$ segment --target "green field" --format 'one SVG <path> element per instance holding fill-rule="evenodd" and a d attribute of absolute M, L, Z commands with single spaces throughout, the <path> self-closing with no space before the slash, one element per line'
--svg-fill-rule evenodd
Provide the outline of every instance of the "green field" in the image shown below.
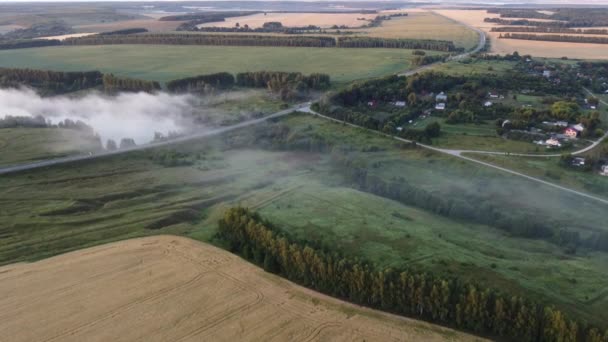
<path fill-rule="evenodd" d="M 75 154 L 93 152 L 99 149 L 98 141 L 91 140 L 91 135 L 74 130 L 69 129 L 49 128 L 5 128 L 0 130 L 0 166 L 14 164 L 30 162 L 42 159 L 62 157 Z"/>
<path fill-rule="evenodd" d="M 107 45 L 103 46 L 64 46 L 0 51 L 0 67 L 33 68 L 66 71 L 98 70 L 123 76 L 164 82 L 178 78 L 225 71 L 234 73 L 238 72 L 267 70 L 278 71 L 298 71 L 306 74 L 315 73 L 328 73 L 335 82 L 344 82 L 396 73 L 409 70 L 412 57 L 412 50 L 398 49 L 367 49 L 259 47 L 198 46 L 153 45 Z"/>
<path fill-rule="evenodd" d="M 309 139 L 347 146 L 363 160 L 374 174 L 386 180 L 402 177 L 425 190 L 455 199 L 481 197 L 507 211 L 529 211 L 540 217 L 576 222 L 585 221 L 585 226 L 604 230 L 605 206 L 523 179 L 447 156 L 416 148 L 405 148 L 399 143 L 379 135 L 305 115 L 297 115 L 209 140 L 202 140 L 176 146 L 0 177 L 0 259 L 0 264 L 39 259 L 67 251 L 117 240 L 154 234 L 179 234 L 210 242 L 224 208 L 240 204 L 255 209 L 298 236 L 317 241 L 337 251 L 367 258 L 380 265 L 414 267 L 479 282 L 552 302 L 578 316 L 601 322 L 607 319 L 605 308 L 608 292 L 605 287 L 608 253 L 582 251 L 574 255 L 565 253 L 562 248 L 544 241 L 516 238 L 494 228 L 449 218 L 357 190 L 334 170 L 330 153 L 309 152 L 304 149 L 282 150 L 275 140 L 262 137 L 269 132 L 288 130 L 288 140 L 296 145 Z M 192 165 L 164 167 L 157 157 L 174 151 L 185 153 Z"/>

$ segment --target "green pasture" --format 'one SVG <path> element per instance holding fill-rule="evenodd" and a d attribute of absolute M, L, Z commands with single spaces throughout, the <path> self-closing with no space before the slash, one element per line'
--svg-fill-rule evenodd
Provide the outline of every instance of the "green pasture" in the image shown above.
<path fill-rule="evenodd" d="M 225 71 L 233 73 L 264 70 L 301 72 L 305 74 L 316 73 L 328 73 L 335 82 L 344 82 L 381 76 L 405 71 L 411 68 L 412 50 L 400 49 L 360 49 L 285 47 L 248 47 L 214 46 L 142 45 L 104 45 L 102 46 L 64 46 L 0 51 L 0 67 L 30 68 L 67 71 L 97 70 L 122 76 L 165 82 L 173 79 Z"/>

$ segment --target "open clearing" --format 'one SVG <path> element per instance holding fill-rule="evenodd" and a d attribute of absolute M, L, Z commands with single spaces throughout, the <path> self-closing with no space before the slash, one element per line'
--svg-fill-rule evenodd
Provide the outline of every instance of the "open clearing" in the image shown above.
<path fill-rule="evenodd" d="M 0 291 L 4 294 L 0 300 L 3 318 L 0 327 L 3 336 L 11 336 L 11 341 L 132 341 L 136 340 L 157 341 L 287 341 L 329 340 L 334 341 L 472 341 L 481 339 L 448 329 L 363 308 L 310 291 L 264 271 L 221 249 L 182 237 L 160 236 L 125 241 L 74 252 L 30 264 L 14 264 L 0 268 Z"/>
<path fill-rule="evenodd" d="M 307 74 L 320 72 L 329 74 L 333 81 L 342 82 L 391 74 L 409 70 L 413 50 L 399 49 L 356 49 L 324 48 L 201 46 L 151 45 L 105 45 L 103 46 L 63 46 L 0 51 L 0 66 L 7 67 L 45 69 L 63 71 L 97 70 L 123 76 L 164 82 L 178 78 L 225 71 L 234 73 L 238 72 L 267 70 L 278 71 L 297 71 Z"/>
<path fill-rule="evenodd" d="M 350 27 L 356 27 L 366 25 L 371 20 L 375 18 L 377 14 L 345 13 L 260 13 L 251 15 L 238 17 L 225 18 L 226 21 L 206 23 L 197 26 L 200 27 L 235 27 L 236 22 L 241 26 L 247 25 L 252 28 L 258 28 L 267 22 L 281 22 L 283 26 L 292 27 L 299 27 L 313 25 L 325 28 L 329 28 L 334 25 L 340 26 L 344 25 Z M 364 18 L 368 20 L 357 20 L 357 18 Z"/>
<path fill-rule="evenodd" d="M 512 53 L 517 50 L 520 54 L 529 54 L 533 56 L 542 57 L 560 58 L 566 56 L 570 58 L 591 59 L 605 59 L 608 54 L 608 45 L 604 44 L 571 43 L 565 42 L 534 41 L 510 39 L 499 39 L 500 32 L 490 32 L 490 28 L 498 26 L 505 26 L 484 22 L 484 18 L 491 17 L 498 17 L 498 14 L 487 13 L 485 10 L 436 10 L 435 12 L 445 16 L 483 30 L 489 36 L 491 43 L 491 53 L 502 54 Z"/>

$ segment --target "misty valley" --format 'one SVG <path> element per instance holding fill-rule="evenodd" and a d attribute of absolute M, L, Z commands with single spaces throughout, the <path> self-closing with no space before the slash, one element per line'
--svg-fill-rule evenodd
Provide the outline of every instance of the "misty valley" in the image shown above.
<path fill-rule="evenodd" d="M 608 342 L 608 51 L 606 47 L 608 3 L 488 3 L 388 1 L 330 1 L 84 2 L 0 2 L 0 281 L 1 333 L 17 341 L 439 341 Z"/>

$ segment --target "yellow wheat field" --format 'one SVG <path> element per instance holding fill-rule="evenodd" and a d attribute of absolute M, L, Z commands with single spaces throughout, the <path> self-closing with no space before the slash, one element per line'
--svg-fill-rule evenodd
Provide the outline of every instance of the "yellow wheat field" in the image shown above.
<path fill-rule="evenodd" d="M 0 268 L 0 316 L 0 335 L 11 341 L 285 341 L 431 341 L 454 340 L 473 341 L 477 338 L 442 327 L 361 308 L 305 289 L 264 271 L 223 250 L 185 238 L 162 236 L 129 240 L 77 251 L 30 264 L 14 264 Z"/>

